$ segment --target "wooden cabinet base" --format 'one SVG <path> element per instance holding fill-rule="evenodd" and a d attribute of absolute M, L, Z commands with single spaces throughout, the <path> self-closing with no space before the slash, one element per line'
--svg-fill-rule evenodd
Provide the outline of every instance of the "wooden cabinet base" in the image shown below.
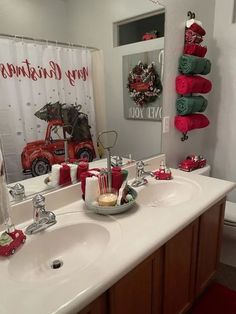
<path fill-rule="evenodd" d="M 218 268 L 224 217 L 225 198 L 208 210 L 192 223 L 167 242 L 164 246 L 148 258 L 120 280 L 104 294 L 79 313 L 80 314 L 176 314 L 185 313 L 191 306 L 194 301 L 205 288 L 215 273 Z"/>
<path fill-rule="evenodd" d="M 224 199 L 213 206 L 203 214 L 199 217 L 199 231 L 197 269 L 196 280 L 195 295 L 199 295 L 204 290 L 215 274 L 217 270 L 219 265 L 221 246 L 222 238 L 222 234 L 224 221 L 225 199 Z"/>
<path fill-rule="evenodd" d="M 108 311 L 107 294 L 108 293 L 105 293 L 99 297 L 85 308 L 77 314 L 106 314 L 110 313 Z"/>
<path fill-rule="evenodd" d="M 165 245 L 164 291 L 163 313 L 168 314 L 184 313 L 190 307 L 194 297 L 194 282 L 195 278 L 197 249 L 198 225 L 198 220 L 197 220 L 179 233 Z"/>

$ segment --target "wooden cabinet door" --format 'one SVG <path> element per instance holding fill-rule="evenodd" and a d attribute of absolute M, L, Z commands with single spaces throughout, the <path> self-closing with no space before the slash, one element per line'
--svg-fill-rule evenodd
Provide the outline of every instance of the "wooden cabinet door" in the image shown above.
<path fill-rule="evenodd" d="M 183 313 L 190 307 L 193 300 L 194 290 L 194 285 L 196 266 L 197 240 L 198 229 L 198 220 L 195 221 L 167 242 L 165 246 L 164 259 L 164 285 L 163 308 L 163 314 L 172 314 Z"/>
<path fill-rule="evenodd" d="M 152 314 L 162 314 L 163 296 L 163 285 L 164 271 L 163 266 L 164 248 L 162 247 L 155 253 L 155 257 L 153 265 L 153 282 L 152 286 L 153 290 L 152 295 Z"/>
<path fill-rule="evenodd" d="M 99 297 L 85 308 L 77 314 L 108 314 L 107 307 L 107 293 L 105 293 Z"/>
<path fill-rule="evenodd" d="M 155 254 L 147 259 L 130 272 L 113 286 L 109 291 L 110 299 L 110 309 L 109 314 L 152 314 L 152 295 L 153 273 L 155 266 L 156 261 L 155 258 Z"/>
<path fill-rule="evenodd" d="M 200 216 L 199 227 L 199 244 L 197 266 L 196 285 L 195 289 L 197 295 L 203 291 L 207 285 L 214 275 L 218 267 L 220 255 L 222 233 L 223 229 L 225 203 L 225 199 L 223 199 L 208 210 Z"/>

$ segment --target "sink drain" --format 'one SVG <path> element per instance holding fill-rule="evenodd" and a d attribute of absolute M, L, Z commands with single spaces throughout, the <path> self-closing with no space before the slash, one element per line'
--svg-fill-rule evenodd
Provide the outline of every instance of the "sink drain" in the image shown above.
<path fill-rule="evenodd" d="M 58 259 L 54 260 L 51 264 L 51 268 L 54 269 L 58 269 L 62 267 L 63 265 L 63 261 Z"/>

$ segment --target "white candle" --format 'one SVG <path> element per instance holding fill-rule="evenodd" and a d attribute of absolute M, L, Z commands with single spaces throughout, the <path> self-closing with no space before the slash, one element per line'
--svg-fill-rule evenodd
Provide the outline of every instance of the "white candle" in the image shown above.
<path fill-rule="evenodd" d="M 104 193 L 106 194 L 101 194 L 98 198 L 98 202 L 100 206 L 115 206 L 117 201 L 117 195 L 113 193 Z"/>

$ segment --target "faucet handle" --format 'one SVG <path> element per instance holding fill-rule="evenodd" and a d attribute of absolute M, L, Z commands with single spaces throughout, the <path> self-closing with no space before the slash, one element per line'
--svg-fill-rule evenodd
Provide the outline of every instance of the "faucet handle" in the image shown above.
<path fill-rule="evenodd" d="M 23 185 L 19 183 L 18 183 L 13 186 L 9 186 L 9 192 L 15 201 L 20 201 L 24 199 L 25 197 L 25 189 Z"/>
<path fill-rule="evenodd" d="M 144 167 L 149 165 L 147 164 L 145 164 L 144 161 L 140 160 L 141 161 L 137 161 L 136 164 L 136 170 L 139 171 L 144 171 Z"/>
<path fill-rule="evenodd" d="M 32 200 L 33 204 L 34 207 L 39 208 L 45 207 L 45 197 L 40 194 L 36 194 L 38 195 L 34 196 Z"/>

